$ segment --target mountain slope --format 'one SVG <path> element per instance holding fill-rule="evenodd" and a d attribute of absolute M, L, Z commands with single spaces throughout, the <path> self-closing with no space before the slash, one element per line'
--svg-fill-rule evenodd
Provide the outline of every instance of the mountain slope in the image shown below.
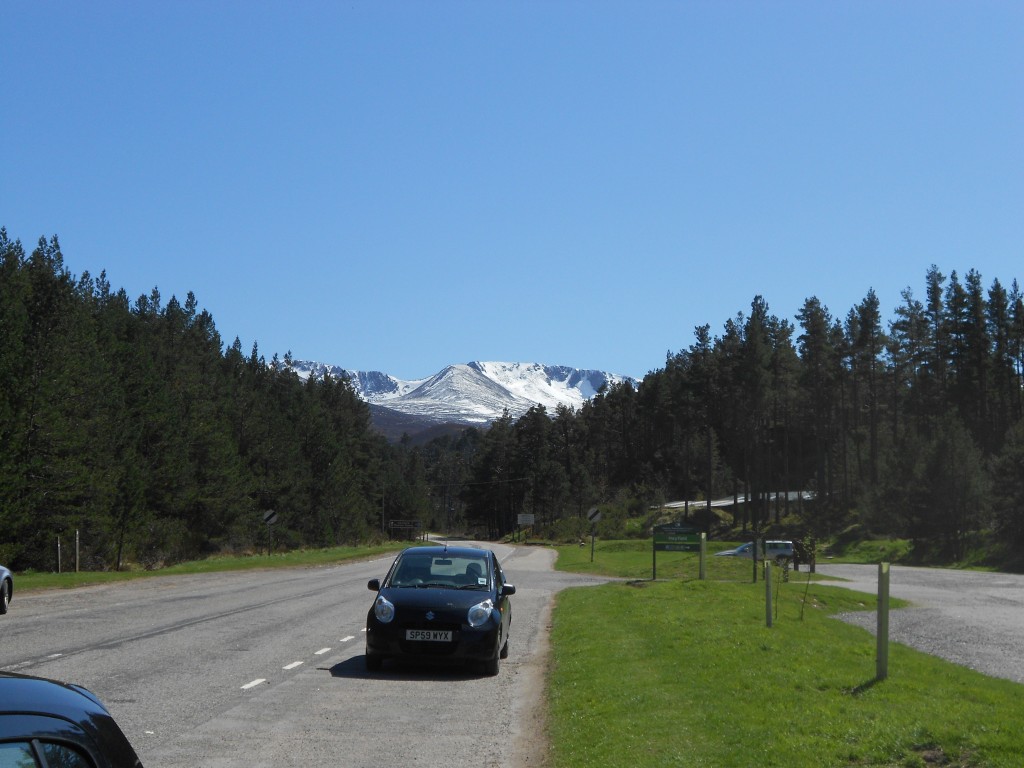
<path fill-rule="evenodd" d="M 329 376 L 347 378 L 360 396 L 372 406 L 374 422 L 411 427 L 417 423 L 425 427 L 443 424 L 486 425 L 497 419 L 506 411 L 515 419 L 535 405 L 543 405 L 551 414 L 559 404 L 576 409 L 596 394 L 602 386 L 625 382 L 636 386 L 637 382 L 631 378 L 599 371 L 528 363 L 478 362 L 452 365 L 425 379 L 404 381 L 380 372 L 362 372 L 316 362 L 292 360 L 291 368 L 302 378 Z"/>

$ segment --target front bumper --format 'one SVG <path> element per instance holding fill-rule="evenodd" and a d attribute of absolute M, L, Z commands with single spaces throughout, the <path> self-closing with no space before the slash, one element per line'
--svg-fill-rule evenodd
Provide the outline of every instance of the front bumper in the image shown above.
<path fill-rule="evenodd" d="M 381 624 L 371 613 L 367 621 L 366 654 L 390 658 L 410 658 L 447 660 L 484 660 L 493 659 L 498 651 L 498 643 L 500 631 L 500 620 L 492 616 L 484 626 L 475 629 L 464 623 L 457 624 L 441 621 L 402 621 L 399 617 L 387 624 Z M 406 640 L 406 632 L 410 629 L 449 630 L 453 639 L 446 641 Z"/>

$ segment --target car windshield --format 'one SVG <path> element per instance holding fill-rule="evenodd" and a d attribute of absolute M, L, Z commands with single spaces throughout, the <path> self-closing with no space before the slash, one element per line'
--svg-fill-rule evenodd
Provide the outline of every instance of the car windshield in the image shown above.
<path fill-rule="evenodd" d="M 481 556 L 455 556 L 447 554 L 435 557 L 411 553 L 401 558 L 390 579 L 388 586 L 394 587 L 425 588 L 444 588 L 486 590 L 489 584 L 488 572 L 486 559 Z"/>

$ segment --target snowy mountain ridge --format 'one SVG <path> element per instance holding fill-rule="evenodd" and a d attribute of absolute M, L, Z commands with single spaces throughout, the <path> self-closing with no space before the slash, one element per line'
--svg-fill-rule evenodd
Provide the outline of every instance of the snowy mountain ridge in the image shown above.
<path fill-rule="evenodd" d="M 559 404 L 576 409 L 599 392 L 602 386 L 629 382 L 635 387 L 638 383 L 632 378 L 600 371 L 531 363 L 479 362 L 451 365 L 424 379 L 402 380 L 381 372 L 357 371 L 319 362 L 291 360 L 291 370 L 304 379 L 327 375 L 347 378 L 359 396 L 368 403 L 431 423 L 487 424 L 500 417 L 506 409 L 516 419 L 535 405 L 543 405 L 552 415 Z"/>

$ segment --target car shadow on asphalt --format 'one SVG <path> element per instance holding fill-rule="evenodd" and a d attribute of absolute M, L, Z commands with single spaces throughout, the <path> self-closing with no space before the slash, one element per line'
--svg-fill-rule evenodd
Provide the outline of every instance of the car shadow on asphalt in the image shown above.
<path fill-rule="evenodd" d="M 385 663 L 381 671 L 371 672 L 367 670 L 364 655 L 357 655 L 336 664 L 329 668 L 325 668 L 334 678 L 377 680 L 384 682 L 431 681 L 451 681 L 481 679 L 487 677 L 479 667 L 473 664 L 463 665 L 422 662 L 410 662 L 390 660 Z"/>

